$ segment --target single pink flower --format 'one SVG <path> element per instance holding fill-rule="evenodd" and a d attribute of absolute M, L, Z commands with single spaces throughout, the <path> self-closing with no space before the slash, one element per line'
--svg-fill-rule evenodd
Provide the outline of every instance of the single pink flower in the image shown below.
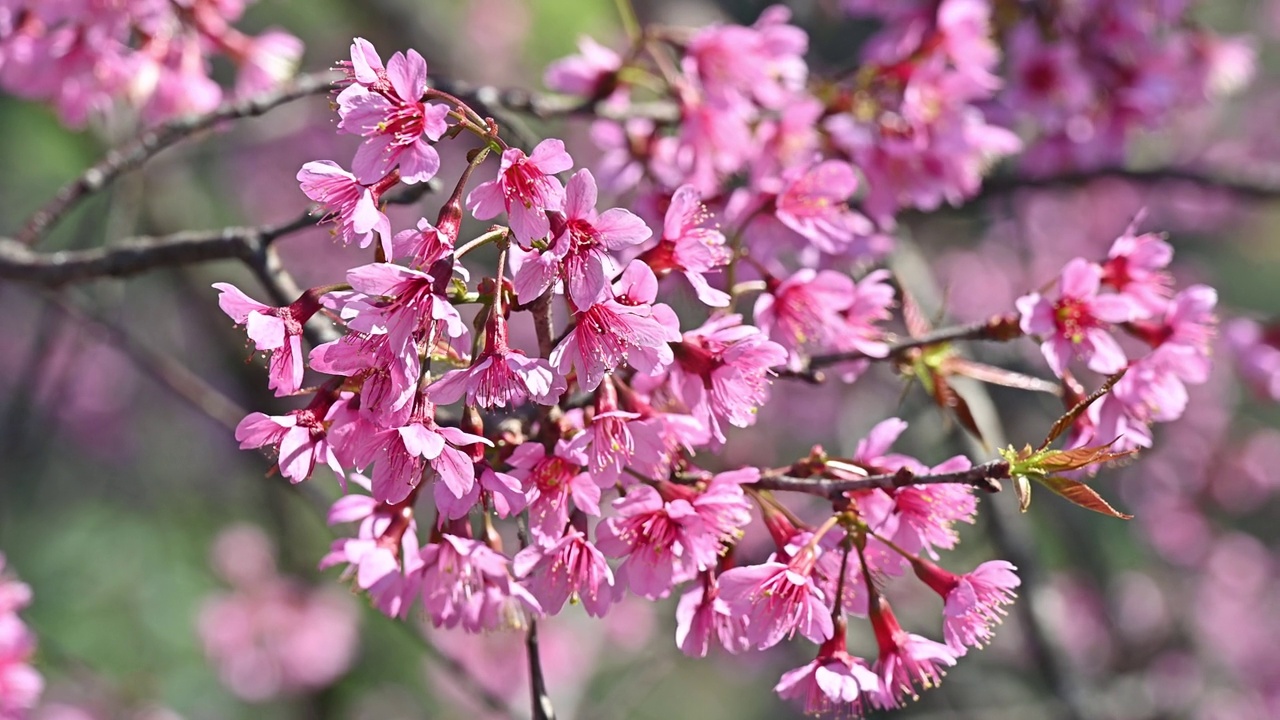
<path fill-rule="evenodd" d="M 601 490 L 589 474 L 584 472 L 585 457 L 568 442 L 561 439 L 556 445 L 553 454 L 548 454 L 545 447 L 539 443 L 530 441 L 519 445 L 507 461 L 513 468 L 510 474 L 523 485 L 528 508 L 530 532 L 543 544 L 553 542 L 564 535 L 570 516 L 570 501 L 580 512 L 599 517 Z"/>
<path fill-rule="evenodd" d="M 427 88 L 427 64 L 420 54 L 411 49 L 407 54 L 395 53 L 384 70 L 376 51 L 365 40 L 352 44 L 352 66 L 361 65 L 356 81 L 338 95 L 339 128 L 351 134 L 365 137 L 353 160 L 354 175 L 364 184 L 378 183 L 398 167 L 400 180 L 410 184 L 429 181 L 439 170 L 440 161 L 437 151 L 429 144 L 439 140 L 448 129 L 446 119 L 450 110 L 446 105 L 422 102 Z M 375 80 L 360 83 L 360 76 L 368 78 L 371 72 Z"/>
<path fill-rule="evenodd" d="M 525 548 L 515 556 L 512 567 L 516 577 L 522 579 L 530 592 L 548 615 L 557 615 L 571 597 L 577 602 L 581 602 L 589 615 L 603 618 L 614 600 L 613 586 L 615 578 L 603 555 L 587 538 L 582 530 L 571 527 L 550 545 L 535 543 Z"/>
<path fill-rule="evenodd" d="M 1123 369 L 1128 362 L 1123 350 L 1106 328 L 1107 323 L 1125 322 L 1132 319 L 1132 308 L 1127 300 L 1117 295 L 1099 295 L 1101 275 L 1097 266 L 1081 258 L 1075 258 L 1064 267 L 1059 284 L 1059 298 L 1050 299 L 1034 293 L 1018 298 L 1017 307 L 1021 315 L 1021 328 L 1025 333 L 1044 337 L 1041 349 L 1055 375 L 1062 376 L 1070 359 L 1074 357 L 1084 360 L 1090 369 L 1100 373 L 1111 374 Z"/>
<path fill-rule="evenodd" d="M 304 48 L 302 41 L 293 35 L 278 29 L 269 29 L 251 39 L 247 52 L 239 65 L 235 87 L 235 95 L 239 98 L 245 98 L 276 89 L 296 74 Z"/>
<path fill-rule="evenodd" d="M 543 613 L 537 599 L 511 577 L 508 558 L 478 541 L 444 532 L 438 540 L 421 549 L 421 591 L 423 605 L 434 626 L 449 628 L 460 626 L 469 632 L 475 632 L 523 627 L 526 616 L 539 616 Z"/>
<path fill-rule="evenodd" d="M 681 596 L 676 612 L 676 643 L 683 653 L 691 657 L 706 657 L 713 636 L 728 651 L 735 654 L 750 650 L 750 645 L 746 633 L 747 621 L 745 616 L 735 615 L 731 612 L 727 603 L 720 597 L 718 584 L 709 570 L 701 575 L 702 580 Z"/>
<path fill-rule="evenodd" d="M 837 255 L 845 253 L 857 238 L 870 236 L 876 230 L 868 219 L 850 208 L 848 202 L 857 189 L 857 179 L 852 166 L 844 161 L 826 160 L 806 169 L 793 169 L 784 175 L 784 185 L 776 197 L 776 217 L 784 225 L 810 242 L 817 249 L 828 254 Z"/>
<path fill-rule="evenodd" d="M 526 247 L 536 240 L 546 238 L 550 230 L 547 210 L 563 210 L 565 198 L 564 188 L 554 175 L 572 168 L 573 162 L 562 141 L 548 138 L 537 145 L 531 155 L 527 156 L 520 149 L 512 148 L 504 151 L 497 179 L 480 184 L 468 195 L 467 206 L 478 220 L 490 219 L 505 211 L 509 216 L 511 227 L 517 241 Z"/>
<path fill-rule="evenodd" d="M 674 193 L 665 215 L 662 236 L 658 244 L 641 255 L 640 259 L 658 273 L 680 271 L 693 286 L 700 301 L 711 307 L 727 307 L 729 299 L 728 294 L 711 287 L 705 278 L 705 274 L 728 263 L 730 256 L 724 235 L 717 229 L 702 226 L 710 217 L 697 189 L 691 185 L 682 185 Z"/>
<path fill-rule="evenodd" d="M 674 584 L 693 578 L 697 573 L 713 568 L 726 542 L 737 538 L 740 528 L 750 520 L 750 508 L 739 484 L 753 482 L 758 476 L 752 468 L 716 475 L 702 493 L 691 487 L 662 482 L 656 488 L 641 484 L 612 504 L 618 515 L 607 519 L 597 527 L 597 545 L 606 555 L 626 558 L 619 570 L 619 582 L 625 581 L 634 593 L 652 599 L 666 596 Z"/>
<path fill-rule="evenodd" d="M 578 39 L 579 54 L 562 58 L 551 63 L 544 72 L 544 85 L 557 92 L 591 98 L 599 96 L 606 83 L 615 75 L 622 65 L 622 58 L 611 49 L 603 46 L 590 37 L 583 36 Z"/>
<path fill-rule="evenodd" d="M 216 283 L 212 286 L 220 291 L 219 304 L 222 310 L 238 324 L 242 324 L 258 350 L 270 353 L 269 374 L 269 387 L 276 391 L 277 396 L 289 395 L 300 390 L 304 369 L 301 340 L 305 323 L 322 307 L 314 291 L 308 291 L 292 304 L 279 308 L 271 307 L 253 300 L 231 284 Z"/>
<path fill-rule="evenodd" d="M 845 636 L 846 630 L 843 619 L 836 625 L 834 637 L 822 644 L 816 658 L 808 664 L 785 673 L 773 690 L 782 698 L 801 701 L 805 714 L 816 715 L 831 713 L 840 716 L 861 716 L 880 689 L 880 680 L 863 659 L 852 656 L 847 652 Z"/>
<path fill-rule="evenodd" d="M 307 408 L 296 410 L 282 416 L 268 416 L 260 412 L 250 413 L 236 427 L 235 436 L 242 449 L 259 448 L 269 445 L 277 447 L 278 464 L 282 474 L 295 484 L 309 478 L 317 464 L 327 464 L 345 488 L 345 477 L 341 463 L 328 439 L 326 423 L 332 420 L 338 398 L 335 394 L 321 391 Z M 348 401 L 354 394 L 343 393 Z"/>
<path fill-rule="evenodd" d="M 1112 287 L 1133 304 L 1132 319 L 1146 319 L 1163 313 L 1172 295 L 1173 278 L 1166 270 L 1173 256 L 1173 251 L 1169 244 L 1156 234 L 1150 233 L 1135 235 L 1131 226 L 1123 235 L 1114 242 L 1102 267 L 1102 283 Z"/>
<path fill-rule="evenodd" d="M 1000 623 L 1005 612 L 1003 606 L 1011 604 L 1015 598 L 1014 589 L 1021 584 L 1012 564 L 1001 560 L 985 562 L 966 575 L 955 575 L 922 558 L 912 558 L 911 562 L 916 575 L 944 599 L 944 637 L 950 650 L 958 657 L 964 655 L 969 647 L 980 647 L 990 640 L 993 626 Z"/>
<path fill-rule="evenodd" d="M 879 648 L 879 655 L 872 669 L 880 679 L 880 689 L 872 699 L 877 708 L 888 709 L 901 707 L 908 695 L 916 698 L 916 683 L 925 689 L 939 685 L 943 674 L 940 666 L 954 666 L 957 657 L 944 645 L 904 631 L 899 624 L 887 601 L 880 597 L 870 605 L 870 619 Z"/>
<path fill-rule="evenodd" d="M 491 314 L 487 325 L 486 347 L 469 367 L 448 372 L 429 386 L 428 393 L 434 402 L 441 404 L 453 403 L 466 396 L 466 404 L 485 408 L 515 406 L 529 399 L 541 404 L 554 404 L 565 388 L 564 378 L 554 373 L 546 360 L 530 357 L 508 346 L 506 321 L 500 311 Z"/>
<path fill-rule="evenodd" d="M 856 283 L 845 274 L 830 270 L 817 271 L 805 268 L 798 271 L 785 280 L 779 281 L 773 278 L 766 280 L 768 287 L 757 299 L 754 312 L 757 326 L 773 340 L 788 350 L 790 358 L 789 365 L 794 369 L 800 369 L 804 363 L 804 354 L 826 350 L 842 342 L 846 324 L 843 313 L 853 306 Z"/>
<path fill-rule="evenodd" d="M 783 346 L 768 340 L 755 326 L 743 325 L 741 315 L 731 314 L 711 319 L 700 328 L 684 333 L 682 342 L 672 343 L 675 360 L 668 372 L 671 389 L 695 417 L 707 423 L 716 439 L 723 443 L 725 439 L 721 425 L 724 421 L 738 427 L 747 427 L 755 422 L 757 408 L 767 402 L 770 370 L 787 362 L 788 354 Z"/>
<path fill-rule="evenodd" d="M 339 498 L 330 509 L 327 522 L 331 525 L 355 522 L 360 522 L 356 537 L 334 539 L 329 552 L 319 561 L 320 570 L 346 564 L 342 577 L 355 577 L 357 587 L 368 592 L 376 607 L 388 617 L 405 617 L 418 592 L 417 572 L 421 569 L 416 521 L 411 509 L 403 505 L 388 504 L 365 495 L 351 494 Z M 356 484 L 367 489 L 370 481 L 354 474 L 351 479 Z"/>
<path fill-rule="evenodd" d="M 389 257 L 393 256 L 391 223 L 379 207 L 381 195 L 385 190 L 386 181 L 371 185 L 361 184 L 354 175 L 332 162 L 325 160 L 306 163 L 296 176 L 301 188 L 308 198 L 324 206 L 329 213 L 324 220 L 335 220 L 338 226 L 337 234 L 345 245 L 358 240 L 360 247 L 368 247 L 376 234 L 381 237 L 384 253 Z"/>
<path fill-rule="evenodd" d="M 765 649 L 798 632 L 812 642 L 821 643 L 834 635 L 829 601 L 815 583 L 813 573 L 817 557 L 815 548 L 804 548 L 785 564 L 774 560 L 758 565 L 737 567 L 722 573 L 718 580 L 721 595 L 732 614 L 747 617 L 746 639 L 758 649 Z"/>

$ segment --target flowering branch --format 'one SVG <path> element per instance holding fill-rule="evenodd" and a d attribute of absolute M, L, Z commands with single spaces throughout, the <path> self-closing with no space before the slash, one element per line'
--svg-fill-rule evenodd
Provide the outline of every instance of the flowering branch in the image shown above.
<path fill-rule="evenodd" d="M 904 487 L 940 484 L 964 484 L 992 493 L 1002 490 L 999 480 L 1009 478 L 1009 462 L 1002 460 L 993 460 L 964 470 L 936 473 L 918 473 L 905 466 L 896 472 L 851 479 L 834 479 L 818 477 L 799 477 L 788 474 L 787 470 L 762 472 L 760 479 L 752 486 L 758 489 L 798 492 L 834 499 L 847 492 L 873 489 L 892 490 Z"/>
<path fill-rule="evenodd" d="M 301 98 L 328 92 L 337 77 L 331 70 L 301 75 L 278 89 L 245 100 L 227 103 L 208 113 L 175 119 L 145 131 L 123 146 L 109 151 L 104 158 L 58 190 L 54 197 L 30 217 L 16 237 L 17 242 L 27 246 L 33 245 L 55 224 L 82 200 L 106 187 L 120 176 L 139 167 L 161 151 L 185 139 L 228 120 L 262 115 L 275 108 Z"/>

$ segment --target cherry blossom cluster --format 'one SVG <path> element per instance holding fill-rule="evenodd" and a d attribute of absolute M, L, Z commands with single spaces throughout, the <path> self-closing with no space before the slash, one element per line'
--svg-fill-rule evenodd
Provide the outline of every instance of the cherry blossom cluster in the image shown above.
<path fill-rule="evenodd" d="M 1076 360 L 1092 371 L 1106 375 L 1125 373 L 1105 396 L 1074 426 L 1074 445 L 1112 444 L 1117 451 L 1152 447 L 1151 423 L 1173 421 L 1184 413 L 1188 400 L 1187 384 L 1203 384 L 1209 376 L 1211 342 L 1216 334 L 1217 291 L 1205 285 L 1191 285 L 1175 293 L 1168 267 L 1173 255 L 1172 247 L 1155 233 L 1136 234 L 1132 227 L 1113 243 L 1106 259 L 1097 263 L 1078 257 L 1065 264 L 1053 295 L 1032 293 L 1017 300 L 1023 332 L 1043 338 L 1041 350 L 1052 371 L 1069 386 L 1075 384 L 1067 367 Z M 1120 331 L 1136 341 L 1134 349 L 1126 352 L 1115 332 Z"/>
<path fill-rule="evenodd" d="M 302 56 L 303 42 L 282 30 L 270 29 L 251 37 L 233 27 L 245 10 L 246 0 L 126 0 L 106 3 L 93 0 L 8 0 L 0 5 L 0 88 L 19 96 L 45 101 L 55 107 L 63 123 L 78 128 L 121 103 L 137 110 L 148 125 L 181 115 L 212 110 L 228 94 L 211 76 L 211 59 L 215 56 L 227 57 L 238 69 L 233 94 L 242 98 L 272 89 L 293 75 Z"/>
<path fill-rule="evenodd" d="M 1018 162 L 1029 172 L 1042 173 L 1121 166 L 1137 133 L 1167 126 L 1180 114 L 1206 106 L 1210 100 L 1241 88 L 1253 74 L 1256 53 L 1246 38 L 1219 35 L 1192 20 L 1192 2 L 1120 3 L 1098 0 L 1038 4 L 1024 12 L 993 15 L 989 0 L 955 0 L 883 3 L 872 0 L 845 0 L 843 5 L 850 14 L 876 16 L 885 22 L 885 28 L 867 44 L 866 56 L 874 61 L 949 54 L 959 74 L 948 81 L 912 88 L 917 81 L 909 75 L 903 79 L 915 104 L 926 113 L 935 113 L 936 103 L 968 97 L 996 125 L 1018 131 L 1028 143 Z M 968 129 L 969 142 L 985 143 L 990 151 L 1004 156 L 1019 148 L 996 130 L 984 132 L 975 124 Z M 1007 55 L 1002 68 L 997 44 Z M 979 179 L 974 175 L 970 194 Z"/>
<path fill-rule="evenodd" d="M 887 270 L 852 272 L 875 256 L 875 226 L 848 205 L 858 183 L 850 159 L 822 158 L 818 138 L 779 138 L 729 163 L 707 142 L 724 134 L 653 136 L 645 191 L 631 209 L 601 208 L 598 181 L 553 137 L 526 152 L 508 145 L 495 122 L 433 84 L 418 52 L 395 53 L 385 64 L 370 42 L 356 38 L 335 100 L 339 132 L 363 138 L 349 166 L 329 160 L 306 163 L 297 175 L 303 193 L 321 205 L 338 241 L 374 250 L 374 262 L 349 269 L 344 283 L 310 289 L 288 307 L 270 307 L 221 282 L 219 303 L 269 358 L 270 387 L 280 396 L 310 396 L 306 406 L 283 415 L 250 414 L 235 431 L 242 448 L 270 448 L 284 477 L 299 483 L 326 464 L 349 492 L 330 508 L 329 522 L 354 529 L 334 542 L 321 567 L 339 567 L 387 616 L 406 617 L 418 607 L 434 626 L 478 632 L 520 627 L 576 603 L 598 618 L 628 594 L 652 601 L 679 595 L 677 644 L 688 655 L 764 650 L 798 634 L 820 646 L 813 662 L 786 674 L 775 689 L 814 712 L 893 708 L 940 681 L 944 668 L 989 640 L 1020 582 L 1012 565 L 997 559 L 957 575 L 937 563 L 958 541 L 955 524 L 974 521 L 977 500 L 972 483 L 912 484 L 911 478 L 982 470 L 960 455 L 936 465 L 890 451 L 906 422 L 887 419 L 846 459 L 819 449 L 787 467 L 715 470 L 715 452 L 729 442 L 728 428 L 754 425 L 778 372 L 803 372 L 822 359 L 841 379 L 852 382 L 869 362 L 892 355 L 886 326 L 899 295 Z M 1180 359 L 1210 309 L 1171 299 L 1163 241 L 1129 233 L 1104 264 L 1071 266 L 1057 301 L 1030 296 L 1020 331 L 1015 314 L 995 322 L 1005 338 L 1041 333 L 1056 374 L 1074 353 L 1101 372 L 1117 372 L 1125 356 L 1095 335 L 1116 322 Z M 709 124 L 744 117 L 744 133 L 785 132 L 777 111 L 794 100 L 804 78 L 804 35 L 774 9 L 753 27 L 717 26 L 685 40 L 680 85 Z M 437 143 L 462 136 L 478 142 L 436 218 L 396 232 L 382 205 L 394 187 L 431 180 L 442 172 Z M 942 643 L 904 630 L 890 606 L 888 582 L 909 572 L 943 600 Z M 583 55 L 555 65 L 551 82 L 595 95 L 615 65 L 608 51 L 586 42 Z M 824 522 L 807 523 L 774 494 L 784 489 L 825 497 L 831 506 Z M 867 619 L 878 646 L 874 661 L 850 655 L 845 638 L 849 617 Z M 303 354 L 303 334 L 314 321 L 339 323 L 346 333 Z M 758 512 L 773 550 L 765 556 L 737 548 Z M 952 18 L 940 37 L 983 42 L 987 26 Z M 949 74 L 977 73 L 970 54 L 954 48 L 935 62 Z M 705 320 L 690 322 L 664 301 L 691 294 Z M 828 494 L 823 484 L 872 477 L 894 481 Z M 464 221 L 506 219 L 463 243 Z M 533 327 L 537 350 L 520 347 L 519 318 Z M 739 172 L 750 175 L 749 185 L 725 192 Z M 737 310 L 754 293 L 752 323 Z M 1044 453 L 1017 466 L 1031 473 Z M 519 549 L 510 549 L 512 525 L 519 527 Z M 306 386 L 307 368 L 323 379 Z M 1118 292 L 1098 297 L 1103 281 Z M 1161 373 L 1167 361 L 1143 360 Z"/>
<path fill-rule="evenodd" d="M 214 569 L 234 590 L 209 597 L 200 610 L 198 628 L 206 652 L 225 685 L 240 698 L 252 702 L 321 689 L 332 684 L 347 671 L 355 657 L 359 637 L 357 608 L 345 594 L 335 589 L 311 589 L 277 571 L 272 544 L 263 532 L 251 526 L 236 526 L 223 531 L 216 540 L 213 550 Z"/>
<path fill-rule="evenodd" d="M 30 587 L 7 572 L 5 557 L 0 553 L 0 719 L 6 720 L 23 718 L 36 704 L 43 690 L 44 680 L 31 664 L 36 645 L 35 636 L 25 623 L 18 617 L 18 612 L 30 603 L 32 595 Z"/>

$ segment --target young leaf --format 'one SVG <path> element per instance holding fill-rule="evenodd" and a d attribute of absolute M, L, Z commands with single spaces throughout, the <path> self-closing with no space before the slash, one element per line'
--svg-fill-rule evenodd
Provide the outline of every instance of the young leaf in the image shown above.
<path fill-rule="evenodd" d="M 1050 476 L 1039 480 L 1052 491 L 1076 505 L 1108 516 L 1126 520 L 1132 519 L 1132 515 L 1123 513 L 1115 509 L 1094 490 L 1083 482 L 1060 476 Z"/>
<path fill-rule="evenodd" d="M 1079 416 L 1094 402 L 1110 391 L 1113 386 L 1123 377 L 1125 370 L 1121 371 L 1107 378 L 1100 388 L 1069 410 L 1055 422 L 1044 441 L 1038 449 L 1044 450 L 1072 425 Z"/>

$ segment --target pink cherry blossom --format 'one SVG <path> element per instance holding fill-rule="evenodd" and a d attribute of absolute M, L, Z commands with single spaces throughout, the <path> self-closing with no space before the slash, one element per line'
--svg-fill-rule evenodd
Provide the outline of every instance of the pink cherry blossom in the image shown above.
<path fill-rule="evenodd" d="M 801 236 L 822 252 L 835 255 L 843 254 L 853 245 L 856 238 L 870 236 L 875 230 L 869 220 L 849 207 L 848 202 L 857 189 L 857 180 L 852 165 L 836 160 L 827 160 L 806 169 L 796 168 L 784 175 L 784 185 L 776 197 L 776 217 L 785 226 Z"/>
<path fill-rule="evenodd" d="M 346 565 L 342 576 L 355 578 L 356 586 L 368 592 L 375 606 L 388 617 L 404 617 L 418 594 L 418 572 L 421 568 L 416 521 L 409 507 L 380 502 L 369 496 L 351 494 L 340 498 L 332 506 L 328 515 L 329 525 L 360 522 L 356 537 L 334 539 L 329 552 L 320 560 L 319 569 Z M 367 488 L 369 481 L 358 475 L 351 478 L 355 484 Z"/>
<path fill-rule="evenodd" d="M 676 611 L 676 643 L 683 653 L 691 657 L 706 657 L 713 636 L 730 653 L 740 653 L 751 649 L 746 634 L 746 616 L 732 614 L 728 605 L 719 595 L 719 587 L 711 571 L 701 574 L 702 580 L 681 596 Z"/>
<path fill-rule="evenodd" d="M 31 589 L 7 571 L 5 556 L 0 552 L 0 718 L 25 718 L 27 712 L 35 707 L 44 688 L 44 679 L 31 665 L 36 646 L 35 636 L 16 614 L 31 602 Z"/>
<path fill-rule="evenodd" d="M 1021 316 L 1021 327 L 1024 332 L 1044 337 L 1041 349 L 1053 372 L 1060 376 L 1065 372 L 1068 361 L 1073 357 L 1084 360 L 1090 369 L 1103 374 L 1116 373 L 1127 365 L 1125 353 L 1106 329 L 1106 323 L 1123 322 L 1132 319 L 1131 305 L 1124 299 L 1115 295 L 1098 295 L 1101 278 L 1098 266 L 1077 257 L 1064 267 L 1059 283 L 1059 297 L 1051 300 L 1035 292 L 1018 299 L 1017 306 Z"/>
<path fill-rule="evenodd" d="M 1254 320 L 1239 317 L 1225 326 L 1224 334 L 1227 342 L 1234 352 L 1241 373 L 1262 397 L 1275 401 L 1280 399 L 1280 333 Z"/>
<path fill-rule="evenodd" d="M 220 291 L 219 304 L 222 310 L 238 324 L 245 325 L 248 334 L 258 350 L 270 353 L 269 374 L 269 387 L 276 391 L 277 396 L 289 395 L 300 390 L 304 370 L 301 339 L 305 323 L 322 307 L 314 292 L 308 291 L 292 304 L 279 308 L 271 307 L 253 300 L 229 283 L 216 283 L 212 286 Z"/>
<path fill-rule="evenodd" d="M 361 65 L 353 83 L 340 93 L 337 99 L 341 130 L 366 138 L 357 151 L 353 163 L 354 174 L 364 184 L 377 183 L 398 166 L 400 179 L 409 184 L 428 181 L 439 170 L 440 160 L 437 152 L 428 142 L 437 142 L 448 129 L 446 119 L 450 109 L 446 105 L 422 102 L 427 88 L 427 63 L 415 50 L 394 54 L 383 71 L 381 61 L 371 44 L 360 40 L 352 45 L 352 68 Z M 375 80 L 367 81 L 371 73 Z"/>
<path fill-rule="evenodd" d="M 584 532 L 576 528 L 571 528 L 551 545 L 536 543 L 525 548 L 515 556 L 512 567 L 515 575 L 523 580 L 528 589 L 548 615 L 557 615 L 570 597 L 581 602 L 589 615 L 603 617 L 613 602 L 613 574 L 601 552 L 589 542 Z"/>
<path fill-rule="evenodd" d="M 841 715 L 860 716 L 871 703 L 874 696 L 880 689 L 880 680 L 862 658 L 851 656 L 847 651 L 845 643 L 845 627 L 842 621 L 836 624 L 834 636 L 823 644 L 814 660 L 808 664 L 785 673 L 773 690 L 782 698 L 801 701 L 805 713 L 815 715 L 830 713 Z"/>
<path fill-rule="evenodd" d="M 337 235 L 345 245 L 357 240 L 361 248 L 368 247 L 372 242 L 375 234 L 381 237 L 385 254 L 390 258 L 394 252 L 391 247 L 392 235 L 389 219 L 379 208 L 384 183 L 369 185 L 361 184 L 354 175 L 329 160 L 307 162 L 298 173 L 297 178 L 303 192 L 310 199 L 325 206 L 328 213 L 326 219 L 337 221 Z"/>
<path fill-rule="evenodd" d="M 589 474 L 584 472 L 585 457 L 568 442 L 561 439 L 556 445 L 553 453 L 548 454 L 544 446 L 534 442 L 526 442 L 517 447 L 508 461 L 513 467 L 511 475 L 522 483 L 529 511 L 530 532 L 543 544 L 555 542 L 564 535 L 570 516 L 570 499 L 579 511 L 596 517 L 600 515 L 601 490 Z"/>
<path fill-rule="evenodd" d="M 296 410 L 282 416 L 268 416 L 260 412 L 251 413 L 237 425 L 235 436 L 242 449 L 257 448 L 269 445 L 277 447 L 279 465 L 282 475 L 297 483 L 309 478 L 317 464 L 327 464 L 345 487 L 345 474 L 336 453 L 327 436 L 326 422 L 331 421 L 337 407 L 337 395 L 321 392 L 306 409 Z M 343 393 L 344 399 L 350 400 L 352 393 Z"/>
<path fill-rule="evenodd" d="M 703 492 L 666 482 L 658 483 L 658 489 L 647 485 L 638 486 L 612 504 L 618 515 L 607 519 L 597 528 L 597 545 L 606 555 L 626 558 L 619 570 L 619 582 L 625 579 L 632 592 L 650 599 L 667 596 L 673 584 L 687 580 L 713 567 L 726 541 L 733 539 L 751 517 L 740 484 L 754 482 L 759 475 L 753 468 L 716 475 Z"/>
<path fill-rule="evenodd" d="M 672 344 L 675 360 L 668 370 L 671 388 L 695 417 L 706 422 L 719 442 L 726 440 L 720 423 L 725 422 L 738 427 L 746 427 L 755 422 L 755 410 L 767 401 L 770 369 L 784 364 L 789 356 L 782 346 L 766 339 L 757 328 L 742 324 L 741 315 L 731 314 L 710 320 L 700 328 L 684 334 L 682 342 Z"/>
<path fill-rule="evenodd" d="M 733 568 L 721 574 L 718 580 L 721 595 L 733 615 L 747 616 L 746 640 L 759 649 L 765 649 L 798 632 L 812 642 L 821 643 L 833 635 L 831 609 L 825 596 L 815 583 L 813 573 L 816 560 L 816 549 L 808 548 L 799 552 L 786 564 L 773 560 L 760 565 Z"/>
<path fill-rule="evenodd" d="M 626 361 L 634 359 L 633 364 L 648 371 L 671 363 L 674 356 L 668 344 L 680 340 L 678 319 L 670 308 L 663 304 L 651 305 L 657 289 L 657 282 L 649 266 L 634 260 L 613 288 L 617 295 L 596 303 L 574 315 L 575 324 L 563 341 L 554 348 L 549 360 L 563 376 L 576 370 L 578 386 L 587 391 L 595 390 L 605 376 Z"/>
<path fill-rule="evenodd" d="M 465 396 L 467 404 L 487 408 L 522 404 L 527 398 L 542 404 L 553 404 L 564 390 L 564 379 L 553 372 L 546 360 L 530 357 L 508 346 L 506 323 L 500 312 L 491 315 L 487 327 L 485 349 L 468 368 L 449 371 L 429 387 L 428 392 L 433 401 L 439 404 L 453 403 Z"/>
<path fill-rule="evenodd" d="M 662 238 L 658 244 L 639 257 L 657 273 L 680 271 L 693 286 L 700 301 L 712 307 L 726 307 L 729 299 L 727 293 L 711 287 L 705 278 L 705 274 L 728 263 L 730 255 L 724 235 L 718 229 L 703 227 L 709 215 L 697 189 L 690 185 L 683 185 L 675 191 L 665 215 Z"/>
<path fill-rule="evenodd" d="M 461 627 L 469 632 L 476 632 L 524 627 L 526 617 L 542 615 L 542 609 L 535 597 L 511 577 L 508 558 L 475 540 L 446 533 L 421 549 L 421 591 L 423 605 L 433 625 L 446 628 Z"/>
<path fill-rule="evenodd" d="M 804 56 L 808 48 L 808 39 L 804 31 L 788 23 L 792 14 L 785 6 L 777 5 L 767 9 L 753 26 L 729 25 L 712 26 L 699 31 L 689 43 L 686 53 L 691 68 L 713 102 L 721 103 L 756 102 L 768 108 L 781 108 L 803 85 L 808 72 Z"/>
<path fill-rule="evenodd" d="M 1116 240 L 1109 251 L 1107 260 L 1102 264 L 1102 282 L 1116 290 L 1133 304 L 1133 319 L 1144 319 L 1163 313 L 1172 293 L 1173 277 L 1165 270 L 1172 259 L 1173 252 L 1169 244 L 1154 233 L 1135 235 L 1132 227 Z"/>
<path fill-rule="evenodd" d="M 927 689 L 939 685 L 943 672 L 940 666 L 954 666 L 957 657 L 944 645 L 907 632 L 902 629 L 888 603 L 882 597 L 871 605 L 870 619 L 879 648 L 879 655 L 871 670 L 880 678 L 880 690 L 872 699 L 874 704 L 881 709 L 899 708 L 903 705 L 907 696 L 916 697 L 915 684 Z"/>
<path fill-rule="evenodd" d="M 843 313 L 851 308 L 854 302 L 855 282 L 847 275 L 831 270 L 818 271 L 804 268 L 782 281 L 771 279 L 767 290 L 758 297 L 755 307 L 755 319 L 761 330 L 773 340 L 788 350 L 790 355 L 789 366 L 799 370 L 804 364 L 804 353 L 828 349 L 841 342 L 846 325 Z"/>
<path fill-rule="evenodd" d="M 296 73 L 303 53 L 304 45 L 297 37 L 278 29 L 268 29 L 252 39 L 239 67 L 235 87 L 235 96 L 243 98 L 276 89 Z"/>
<path fill-rule="evenodd" d="M 1005 612 L 1003 606 L 1011 604 L 1015 597 L 1014 589 L 1021 584 L 1013 564 L 1000 560 L 984 562 L 970 573 L 957 576 L 926 560 L 914 557 L 911 562 L 916 575 L 944 599 L 944 635 L 949 649 L 958 657 L 964 655 L 969 647 L 980 647 L 990 640 L 993 626 L 1000 623 Z"/>
<path fill-rule="evenodd" d="M 599 44 L 591 37 L 581 36 L 578 41 L 579 54 L 562 58 L 551 63 L 544 72 L 544 82 L 547 87 L 557 92 L 591 98 L 601 95 L 603 89 L 607 88 L 606 84 L 621 67 L 622 59 L 616 52 Z"/>
<path fill-rule="evenodd" d="M 517 241 L 526 246 L 536 240 L 546 238 L 550 230 L 547 210 L 562 210 L 565 199 L 565 190 L 554 174 L 571 169 L 573 162 L 562 141 L 555 139 L 547 139 L 538 144 L 528 157 L 520 149 L 512 148 L 504 151 L 497 179 L 480 184 L 467 197 L 467 206 L 478 220 L 490 219 L 505 211 L 509 215 L 511 227 Z"/>

